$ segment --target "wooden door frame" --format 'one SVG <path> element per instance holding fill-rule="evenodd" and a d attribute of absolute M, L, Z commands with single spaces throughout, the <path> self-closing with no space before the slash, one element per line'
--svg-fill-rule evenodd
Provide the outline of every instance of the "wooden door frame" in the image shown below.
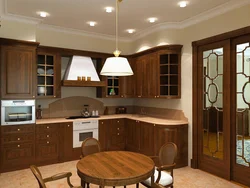
<path fill-rule="evenodd" d="M 192 53 L 193 57 L 192 58 L 193 62 L 192 71 L 193 72 L 192 79 L 192 120 L 193 124 L 192 133 L 192 152 L 191 167 L 196 169 L 199 168 L 198 163 L 198 140 L 199 136 L 198 131 L 198 100 L 197 102 L 198 97 L 198 93 L 199 89 L 197 88 L 198 82 L 198 48 L 203 45 L 211 44 L 212 43 L 235 38 L 241 36 L 248 34 L 250 34 L 250 26 L 243 28 L 225 33 L 200 40 L 192 42 Z"/>

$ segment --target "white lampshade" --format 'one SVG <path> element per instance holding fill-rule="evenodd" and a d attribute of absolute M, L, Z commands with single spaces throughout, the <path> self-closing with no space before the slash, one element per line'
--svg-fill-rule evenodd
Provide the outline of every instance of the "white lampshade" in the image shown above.
<path fill-rule="evenodd" d="M 133 72 L 131 68 L 127 59 L 128 58 L 120 57 L 111 57 L 107 58 L 103 67 L 100 74 L 106 76 L 129 76 L 133 75 Z"/>

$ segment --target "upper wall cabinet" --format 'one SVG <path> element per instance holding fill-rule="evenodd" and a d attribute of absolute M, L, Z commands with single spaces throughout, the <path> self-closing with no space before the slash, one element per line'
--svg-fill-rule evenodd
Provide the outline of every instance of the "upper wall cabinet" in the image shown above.
<path fill-rule="evenodd" d="M 38 49 L 37 56 L 37 72 L 36 70 L 37 76 L 37 97 L 40 98 L 56 98 L 61 97 L 61 66 L 60 59 L 61 61 L 60 55 L 51 53 L 43 52 L 44 51 Z"/>
<path fill-rule="evenodd" d="M 35 83 L 36 85 L 36 77 L 35 73 L 36 65 L 35 66 L 36 58 L 36 50 L 38 43 L 30 42 L 26 42 L 15 40 L 4 39 L 0 39 L 1 49 L 1 98 L 17 99 L 28 98 L 35 98 L 36 94 Z"/>

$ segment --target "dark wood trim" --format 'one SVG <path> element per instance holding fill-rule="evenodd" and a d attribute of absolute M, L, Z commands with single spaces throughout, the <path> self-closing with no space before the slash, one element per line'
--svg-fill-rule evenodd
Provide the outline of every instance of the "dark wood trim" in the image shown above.
<path fill-rule="evenodd" d="M 83 87 L 81 86 L 90 87 L 105 87 L 106 85 L 105 81 L 85 81 L 69 80 L 63 80 L 62 82 L 62 86 L 73 87 Z"/>
<path fill-rule="evenodd" d="M 191 164 L 194 164 L 190 166 L 193 168 L 198 168 L 198 125 L 197 114 L 198 109 L 197 104 L 198 88 L 198 84 L 197 80 L 198 76 L 198 70 L 197 72 L 198 66 L 198 48 L 197 46 L 193 46 L 193 67 L 193 71 L 192 69 L 193 75 L 192 86 L 193 90 L 192 95 L 193 95 L 192 104 L 193 108 L 192 116 L 193 125 L 192 138 L 193 145 L 192 143 L 192 155 Z"/>
<path fill-rule="evenodd" d="M 3 45 L 26 45 L 33 46 L 31 45 L 37 46 L 41 43 L 37 42 L 26 41 L 13 39 L 4 38 L 0 38 L 0 44 Z"/>
<path fill-rule="evenodd" d="M 143 51 L 129 55 L 126 55 L 126 57 L 130 57 L 131 58 L 149 54 L 150 53 L 156 52 L 160 50 L 173 50 L 175 52 L 179 50 L 180 52 L 181 50 L 183 46 L 184 45 L 180 45 L 176 44 L 178 45 L 167 45 L 157 46 L 144 51 Z"/>
<path fill-rule="evenodd" d="M 239 29 L 231 31 L 221 34 L 207 38 L 192 42 L 192 46 L 195 47 L 195 46 L 199 46 L 211 43 L 220 41 L 234 38 L 240 36 L 248 34 L 250 34 L 250 26 L 249 26 Z"/>

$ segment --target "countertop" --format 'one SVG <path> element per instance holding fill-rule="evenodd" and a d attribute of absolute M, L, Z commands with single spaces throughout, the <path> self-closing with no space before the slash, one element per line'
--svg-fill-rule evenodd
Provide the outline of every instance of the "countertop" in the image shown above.
<path fill-rule="evenodd" d="M 90 118 L 74 119 L 56 118 L 44 119 L 40 119 L 36 120 L 36 124 L 45 124 L 69 122 L 85 120 L 94 120 L 92 119 L 99 120 L 111 119 L 124 118 L 131 119 L 149 123 L 161 125 L 181 125 L 188 124 L 188 122 L 183 120 L 162 119 L 160 118 L 152 117 L 144 115 L 132 114 L 117 114 L 113 115 L 103 115 L 97 118 Z"/>

